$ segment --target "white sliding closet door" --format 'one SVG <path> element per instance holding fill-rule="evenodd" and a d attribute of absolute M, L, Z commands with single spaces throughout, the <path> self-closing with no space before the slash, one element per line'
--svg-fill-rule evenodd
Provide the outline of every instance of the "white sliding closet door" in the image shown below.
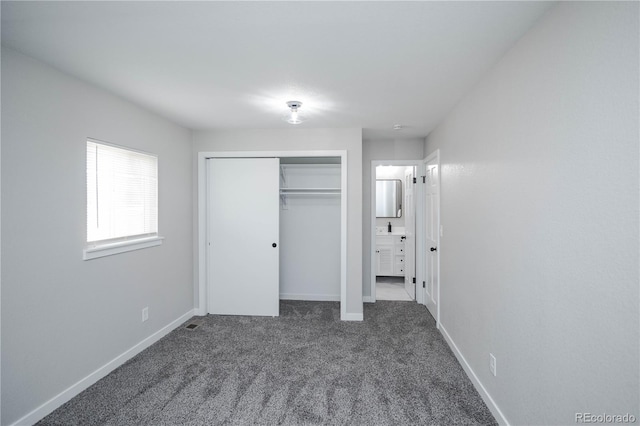
<path fill-rule="evenodd" d="M 275 158 L 207 159 L 208 185 L 207 217 L 208 237 L 208 312 L 214 314 L 270 316 L 279 316 L 279 159 Z"/>

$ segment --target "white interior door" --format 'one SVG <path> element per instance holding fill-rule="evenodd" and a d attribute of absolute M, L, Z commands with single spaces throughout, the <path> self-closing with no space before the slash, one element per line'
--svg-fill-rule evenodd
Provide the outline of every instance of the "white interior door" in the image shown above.
<path fill-rule="evenodd" d="M 439 282 L 439 191 L 439 161 L 437 157 L 427 161 L 426 166 L 425 191 L 425 263 L 426 275 L 425 296 L 424 300 L 427 307 L 436 320 L 438 320 Z"/>
<path fill-rule="evenodd" d="M 415 291 L 416 287 L 415 280 L 416 275 L 415 270 L 415 204 L 414 191 L 415 185 L 413 182 L 415 175 L 415 167 L 407 167 L 405 174 L 405 205 L 403 209 L 405 216 L 405 232 L 406 236 L 405 243 L 405 289 L 411 298 L 415 300 Z"/>
<path fill-rule="evenodd" d="M 208 198 L 207 202 L 208 254 L 208 312 L 214 314 L 270 316 L 279 316 L 279 158 L 217 158 L 207 160 L 207 182 Z"/>

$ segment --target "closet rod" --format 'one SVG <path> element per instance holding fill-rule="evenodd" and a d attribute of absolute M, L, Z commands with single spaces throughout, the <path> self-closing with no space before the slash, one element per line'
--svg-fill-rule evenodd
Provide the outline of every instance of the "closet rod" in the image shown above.
<path fill-rule="evenodd" d="M 284 187 L 279 189 L 281 192 L 298 191 L 306 191 L 311 192 L 315 191 L 336 192 L 340 192 L 341 188 L 333 188 L 325 187 L 327 188 L 319 187 L 315 188 L 297 187 Z"/>

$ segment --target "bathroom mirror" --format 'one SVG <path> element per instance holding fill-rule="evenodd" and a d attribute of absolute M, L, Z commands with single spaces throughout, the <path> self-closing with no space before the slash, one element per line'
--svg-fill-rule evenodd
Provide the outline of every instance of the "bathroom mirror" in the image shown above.
<path fill-rule="evenodd" d="M 390 180 L 381 179 L 376 181 L 376 217 L 381 218 L 398 218 L 402 216 L 402 181 L 398 179 Z"/>

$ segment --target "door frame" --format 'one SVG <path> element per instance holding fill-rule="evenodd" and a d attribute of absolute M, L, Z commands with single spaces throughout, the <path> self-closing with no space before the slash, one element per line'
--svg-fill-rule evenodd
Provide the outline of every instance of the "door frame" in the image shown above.
<path fill-rule="evenodd" d="M 440 330 L 440 312 L 441 270 L 440 266 L 441 244 L 441 235 L 442 231 L 441 222 L 441 183 L 442 175 L 441 171 L 440 150 L 438 148 L 422 160 L 422 171 L 426 177 L 426 168 L 428 163 L 433 161 L 437 164 L 438 170 L 437 197 L 437 217 L 438 215 L 436 238 L 437 238 L 436 265 L 438 272 L 435 286 L 437 290 L 436 305 L 436 313 L 435 317 L 436 323 L 436 327 Z M 427 251 L 425 229 L 424 225 L 426 220 L 426 212 L 424 207 L 424 203 L 426 198 L 426 186 L 422 187 L 422 209 L 423 215 L 421 219 L 423 232 L 422 245 L 422 258 L 423 275 L 425 282 L 428 275 L 426 257 Z M 426 290 L 423 288 L 422 295 L 423 304 L 426 306 L 427 302 L 426 297 Z"/>
<path fill-rule="evenodd" d="M 195 307 L 195 315 L 206 315 L 208 311 L 207 300 L 208 265 L 207 258 L 207 237 L 208 233 L 207 220 L 207 187 L 206 158 L 275 158 L 298 157 L 341 157 L 341 214 L 340 245 L 341 261 L 340 284 L 341 289 L 340 304 L 341 320 L 347 320 L 351 319 L 346 311 L 347 303 L 347 192 L 347 150 L 313 150 L 311 151 L 217 151 L 197 152 L 197 217 L 196 241 L 198 254 L 194 259 L 197 275 L 197 303 L 193 303 Z"/>
<path fill-rule="evenodd" d="M 370 201 L 371 205 L 370 212 L 370 236 L 371 240 L 370 247 L 370 256 L 371 260 L 370 271 L 370 290 L 371 296 L 364 301 L 376 303 L 376 293 L 375 289 L 376 281 L 376 258 L 375 254 L 376 220 L 376 167 L 380 165 L 384 166 L 386 165 L 404 167 L 413 165 L 416 169 L 416 177 L 423 175 L 423 160 L 371 160 L 371 167 L 370 185 L 371 191 Z M 421 219 L 423 216 L 423 201 L 424 191 L 414 191 L 414 201 L 416 226 L 415 231 L 415 256 L 416 286 L 426 277 L 422 274 L 425 268 L 423 264 L 424 234 L 423 229 L 424 223 Z M 424 292 L 416 291 L 416 303 L 425 304 L 424 297 Z"/>

